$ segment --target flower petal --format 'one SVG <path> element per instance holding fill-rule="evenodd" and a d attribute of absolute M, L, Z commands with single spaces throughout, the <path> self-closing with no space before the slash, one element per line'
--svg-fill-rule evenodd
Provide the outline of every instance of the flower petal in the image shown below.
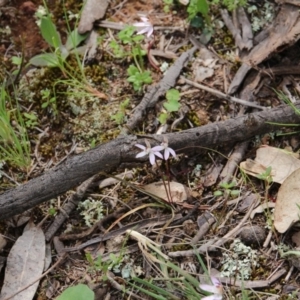
<path fill-rule="evenodd" d="M 168 150 L 171 155 L 175 158 L 176 157 L 176 153 L 175 152 L 172 148 L 168 147 Z"/>
<path fill-rule="evenodd" d="M 169 148 L 166 148 L 164 152 L 164 159 L 167 160 L 168 160 L 170 153 Z"/>
<path fill-rule="evenodd" d="M 155 157 L 154 153 L 151 152 L 149 155 L 149 159 L 152 166 L 153 165 L 155 164 Z"/>
<path fill-rule="evenodd" d="M 165 148 L 162 146 L 153 146 L 155 147 L 151 148 L 151 151 L 154 152 L 158 152 L 163 150 Z"/>
<path fill-rule="evenodd" d="M 201 300 L 222 300 L 223 296 L 222 298 L 222 295 L 212 295 L 208 296 L 201 298 Z"/>
<path fill-rule="evenodd" d="M 143 150 L 144 150 L 147 148 L 143 145 L 139 144 L 135 144 L 135 146 Z"/>
<path fill-rule="evenodd" d="M 148 38 L 152 35 L 154 30 L 153 26 L 151 26 L 148 31 L 147 36 Z"/>
<path fill-rule="evenodd" d="M 143 28 L 137 32 L 137 35 L 140 35 L 148 32 L 148 27 L 145 27 Z"/>
<path fill-rule="evenodd" d="M 216 286 L 212 285 L 204 284 L 200 284 L 199 286 L 201 290 L 202 290 L 216 294 L 219 294 L 219 290 Z"/>
<path fill-rule="evenodd" d="M 139 153 L 136 155 L 136 158 L 138 158 L 146 156 L 148 153 L 145 151 L 143 151 Z"/>
<path fill-rule="evenodd" d="M 132 24 L 134 25 L 132 26 L 139 27 L 148 27 L 147 24 L 146 24 L 143 22 L 137 22 Z"/>
<path fill-rule="evenodd" d="M 162 160 L 163 158 L 163 157 L 161 153 L 159 152 L 153 152 L 153 154 L 161 158 Z"/>
<path fill-rule="evenodd" d="M 218 279 L 214 277 L 211 277 L 211 280 L 214 286 L 217 287 L 221 287 L 222 285 Z"/>
<path fill-rule="evenodd" d="M 145 23 L 149 23 L 149 19 L 147 17 L 141 16 L 140 19 Z"/>

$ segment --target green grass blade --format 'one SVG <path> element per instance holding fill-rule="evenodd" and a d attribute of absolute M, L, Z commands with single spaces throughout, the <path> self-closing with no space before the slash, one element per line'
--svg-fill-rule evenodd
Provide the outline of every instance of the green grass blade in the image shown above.
<path fill-rule="evenodd" d="M 163 296 L 158 294 L 159 293 L 155 293 L 138 286 L 132 283 L 128 282 L 128 284 L 137 289 L 141 292 L 142 292 L 148 295 L 149 296 L 153 297 L 155 299 L 160 300 L 164 300 L 175 299 L 173 298 L 167 298 Z M 159 287 L 157 287 L 155 286 L 150 284 L 154 290 Z M 145 282 L 142 283 L 145 284 Z"/>
<path fill-rule="evenodd" d="M 18 103 L 14 103 L 15 108 L 11 110 L 8 110 L 7 106 L 12 107 L 14 106 L 9 95 L 6 91 L 3 83 L 0 89 L 0 152 L 1 154 L 0 159 L 2 159 L 9 162 L 17 167 L 28 167 L 31 161 L 30 156 L 30 145 L 27 133 L 22 115 L 19 108 Z M 15 125 L 11 126 L 13 120 Z"/>
<path fill-rule="evenodd" d="M 187 280 L 196 288 L 200 287 L 199 286 L 199 281 L 185 271 L 180 268 L 174 264 L 169 261 L 165 264 L 169 267 L 177 272 L 181 275 Z"/>
<path fill-rule="evenodd" d="M 171 297 L 168 299 L 176 299 L 178 300 L 179 298 L 175 296 L 170 292 L 166 291 L 166 290 L 155 285 L 145 280 L 141 279 L 137 277 L 134 277 L 133 280 L 150 288 L 159 294 L 167 297 Z"/>

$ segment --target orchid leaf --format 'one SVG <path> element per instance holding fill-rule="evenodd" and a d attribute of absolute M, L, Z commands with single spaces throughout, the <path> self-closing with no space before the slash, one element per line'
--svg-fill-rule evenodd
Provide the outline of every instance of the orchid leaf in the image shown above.
<path fill-rule="evenodd" d="M 46 42 L 50 45 L 56 49 L 60 46 L 62 45 L 60 35 L 58 31 L 57 32 L 56 27 L 50 18 L 51 17 L 43 17 L 41 20 L 41 26 L 40 24 L 41 33 Z"/>
<path fill-rule="evenodd" d="M 37 55 L 30 59 L 30 64 L 31 64 L 35 66 L 40 66 L 55 67 L 59 65 L 59 61 L 57 55 L 53 53 L 46 53 L 38 55 Z"/>
<path fill-rule="evenodd" d="M 78 30 L 76 29 L 74 29 L 68 36 L 67 40 L 65 45 L 66 49 L 70 51 L 70 50 L 75 48 L 83 41 L 87 38 L 87 34 L 82 35 L 78 33 Z"/>

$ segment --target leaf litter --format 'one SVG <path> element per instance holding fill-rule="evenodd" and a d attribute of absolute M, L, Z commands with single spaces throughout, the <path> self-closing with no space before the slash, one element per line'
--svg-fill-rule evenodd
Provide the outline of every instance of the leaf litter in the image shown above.
<path fill-rule="evenodd" d="M 42 229 L 32 225 L 27 227 L 28 229 L 25 228 L 24 233 L 16 241 L 11 249 L 7 258 L 7 262 L 5 272 L 4 282 L 1 290 L 0 299 L 7 299 L 18 291 L 23 289 L 24 287 L 28 286 L 28 288 L 9 299 L 23 299 L 25 300 L 33 298 L 39 285 L 39 281 L 34 282 L 42 273 L 44 269 L 45 259 L 45 237 Z"/>
<path fill-rule="evenodd" d="M 70 232 L 69 241 L 75 241 L 68 250 L 72 259 L 64 258 L 64 267 L 58 267 L 55 275 L 45 280 L 57 288 L 49 294 L 53 298 L 61 294 L 60 299 L 69 293 L 87 293 L 86 299 L 94 299 L 92 288 L 98 298 L 111 297 L 121 299 L 129 286 L 119 271 L 126 270 L 126 278 L 134 278 L 134 270 L 142 269 L 143 278 L 170 278 L 174 272 L 190 280 L 191 286 L 185 286 L 199 300 L 202 296 L 197 277 L 199 273 L 208 278 L 214 273 L 213 286 L 224 284 L 227 294 L 216 293 L 209 297 L 240 299 L 243 288 L 252 298 L 258 295 L 250 289 L 264 288 L 269 292 L 272 284 L 272 294 L 284 296 L 286 286 L 279 281 L 289 267 L 288 263 L 281 264 L 278 255 L 273 224 L 278 233 L 286 233 L 299 219 L 298 198 L 299 160 L 294 150 L 298 150 L 300 142 L 296 135 L 291 138 L 274 134 L 275 138 L 255 137 L 241 156 L 239 145 L 220 145 L 217 152 L 212 149 L 190 149 L 167 162 L 159 159 L 162 154 L 153 160 L 153 166 L 136 167 L 129 165 L 130 176 L 112 174 L 114 181 L 106 182 L 96 176 L 71 195 L 63 195 L 61 199 L 76 203 L 90 199 L 94 204 L 101 203 L 107 215 L 85 231 L 85 221 L 74 211 L 75 205 L 65 211 L 57 199 L 41 206 L 42 216 L 48 215 L 48 226 L 56 215 L 65 215 L 49 234 L 46 228 L 33 227 L 17 238 L 8 255 L 4 283 L 1 293 L 1 300 L 23 287 L 41 274 L 45 253 L 44 229 L 48 240 L 57 232 L 63 241 Z M 109 74 L 106 85 L 96 85 L 102 78 L 95 80 L 89 89 L 100 88 L 100 93 L 77 100 L 74 94 L 83 92 L 73 85 L 68 91 L 73 91 L 72 113 L 66 109 L 67 105 L 58 107 L 65 110 L 61 120 L 52 112 L 56 107 L 50 105 L 45 114 L 36 103 L 40 97 L 27 106 L 40 116 L 38 120 L 40 137 L 34 153 L 37 163 L 27 176 L 36 176 L 68 156 L 88 149 L 97 143 L 116 138 L 120 132 L 151 134 L 159 127 L 157 117 L 168 102 L 161 102 L 170 88 L 175 88 L 180 96 L 175 109 L 171 108 L 164 126 L 159 132 L 179 131 L 198 126 L 208 122 L 219 122 L 245 113 L 245 108 L 236 102 L 261 109 L 270 106 L 277 106 L 281 101 L 272 90 L 278 88 L 275 76 L 286 76 L 295 58 L 292 50 L 299 37 L 299 11 L 291 4 L 282 4 L 271 22 L 256 36 L 252 36 L 250 13 L 240 6 L 235 13 L 222 10 L 218 29 L 214 33 L 191 31 L 197 36 L 186 40 L 187 17 L 182 10 L 175 14 L 168 8 L 177 9 L 165 1 L 152 4 L 141 1 L 126 1 L 114 3 L 89 1 L 84 9 L 79 22 L 79 31 L 83 33 L 93 28 L 98 31 L 93 43 L 93 55 L 89 54 L 86 64 L 96 62 L 104 65 Z M 152 69 L 153 85 L 147 89 L 133 89 L 125 77 L 126 60 L 108 59 L 112 50 L 108 45 L 111 40 L 117 40 L 117 32 L 127 24 L 135 24 L 146 11 L 149 23 L 154 24 L 155 36 L 151 42 L 141 42 L 142 48 L 155 66 L 166 64 L 174 67 L 163 77 Z M 167 297 L 189 298 L 181 289 L 162 280 L 157 284 L 165 287 L 160 292 Z M 26 41 L 24 53 L 29 59 L 46 48 L 37 34 L 35 43 Z M 268 233 L 264 244 L 243 246 L 249 239 L 243 238 L 250 227 L 255 234 Z M 248 261 L 246 271 L 234 256 L 237 247 L 245 250 L 244 259 L 251 257 L 247 255 L 254 251 L 260 262 Z M 38 282 L 17 296 L 23 299 L 33 299 L 36 289 L 43 295 L 45 290 Z M 22 3 L 17 9 L 29 20 L 36 9 L 33 3 Z M 148 283 L 147 288 L 138 292 L 145 298 L 154 299 L 155 284 Z M 117 105 L 128 98 L 130 102 L 117 118 L 111 118 L 112 113 L 122 108 Z M 110 243 L 123 233 L 122 245 L 116 246 L 114 256 Z M 95 259 L 85 259 L 75 251 L 83 249 Z M 249 191 L 256 195 L 251 203 L 244 202 Z M 5 6 L 1 12 L 5 18 L 14 18 Z M 30 128 L 32 140 L 37 138 L 35 124 Z M 286 253 L 293 253 L 293 244 L 287 241 Z M 7 181 L 12 169 L 7 165 L 4 169 Z M 94 100 L 97 96 L 108 94 L 110 98 L 102 97 L 106 102 Z M 63 17 L 53 9 L 54 18 L 59 22 Z M 232 36 L 222 30 L 221 22 L 226 24 Z M 229 267 L 235 270 L 226 278 L 222 277 Z M 241 162 L 230 158 L 237 157 L 249 158 L 236 167 Z M 132 247 L 136 245 L 129 236 L 134 236 L 138 241 L 139 249 Z M 97 231 L 98 239 L 92 243 L 91 234 Z M 294 291 L 299 285 L 295 274 L 291 272 L 295 284 Z M 150 194 L 165 201 L 156 204 Z M 111 223 L 119 225 L 120 229 L 109 230 Z M 209 48 L 200 43 L 208 40 L 212 36 Z M 168 190 L 160 179 L 160 167 Z M 92 206 L 89 210 L 90 215 L 100 208 Z M 65 269 L 68 264 L 75 264 L 78 268 Z M 234 93 L 240 89 L 241 93 L 231 97 L 227 92 Z M 279 62 L 265 59 L 279 56 Z M 291 144 L 294 149 L 287 151 L 284 146 Z M 62 244 L 56 253 L 65 253 Z M 196 247 L 200 262 L 191 246 Z M 245 173 L 258 179 L 242 177 Z M 235 291 L 225 285 L 240 287 Z M 63 45 L 67 37 L 61 32 Z M 99 139 L 100 131 L 108 133 Z M 206 268 L 211 260 L 214 268 Z M 230 178 L 225 185 L 221 178 Z M 110 286 L 101 283 L 106 280 L 110 281 Z M 98 107 L 108 115 L 98 113 Z M 97 118 L 103 121 L 93 126 Z M 184 113 L 178 109 L 181 105 L 185 108 Z M 67 250 L 71 242 L 64 242 Z M 66 286 L 74 286 L 62 293 Z M 296 90 L 298 77 L 293 82 Z M 287 92 L 290 83 L 283 86 Z M 94 246 L 101 243 L 100 251 Z M 237 53 L 234 44 L 242 51 Z M 288 90 L 288 95 L 298 96 Z M 117 125 L 110 120 L 120 120 Z M 86 120 L 93 113 L 96 117 Z M 158 146 L 151 140 L 151 147 Z M 90 137 L 81 140 L 86 133 Z M 266 299 L 263 294 L 259 294 L 259 298 Z M 97 25 L 107 28 L 98 30 Z M 140 296 L 130 291 L 135 298 Z M 39 213 L 35 208 L 31 214 Z M 202 221 L 196 222 L 199 215 Z M 33 92 L 27 91 L 26 97 Z M 31 278 L 27 283 L 24 278 Z M 128 212 L 121 211 L 125 207 Z"/>

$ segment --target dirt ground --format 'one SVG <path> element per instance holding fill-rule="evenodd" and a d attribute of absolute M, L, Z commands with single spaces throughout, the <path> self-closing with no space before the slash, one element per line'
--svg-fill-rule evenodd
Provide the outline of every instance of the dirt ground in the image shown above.
<path fill-rule="evenodd" d="M 1 300 L 22 289 L 19 299 L 55 299 L 68 288 L 83 284 L 95 293 L 92 298 L 77 296 L 81 299 L 200 299 L 208 295 L 201 285 L 211 278 L 218 280 L 211 299 L 299 299 L 299 233 L 297 225 L 299 218 L 299 124 L 300 26 L 299 3 L 290 0 L 266 1 L 250 1 L 232 10 L 229 1 L 214 1 L 207 14 L 198 12 L 192 19 L 189 6 L 181 1 L 89 1 L 84 8 L 80 1 L 47 1 L 47 5 L 55 30 L 48 24 L 47 32 L 59 32 L 62 44 L 55 49 L 42 31 L 38 21 L 46 17 L 41 12 L 42 1 L 0 0 L 0 77 L 2 82 L 0 116 L 0 151 L 1 287 Z M 66 48 L 67 56 L 56 66 L 33 64 L 35 58 L 42 53 L 60 53 Z M 85 37 L 72 48 L 67 48 L 69 34 L 75 27 Z M 145 33 L 137 34 L 140 18 L 147 17 L 142 28 L 147 27 Z M 126 37 L 125 26 L 134 24 L 133 34 Z M 11 157 L 7 153 L 17 147 L 16 139 L 21 139 L 20 148 Z"/>

